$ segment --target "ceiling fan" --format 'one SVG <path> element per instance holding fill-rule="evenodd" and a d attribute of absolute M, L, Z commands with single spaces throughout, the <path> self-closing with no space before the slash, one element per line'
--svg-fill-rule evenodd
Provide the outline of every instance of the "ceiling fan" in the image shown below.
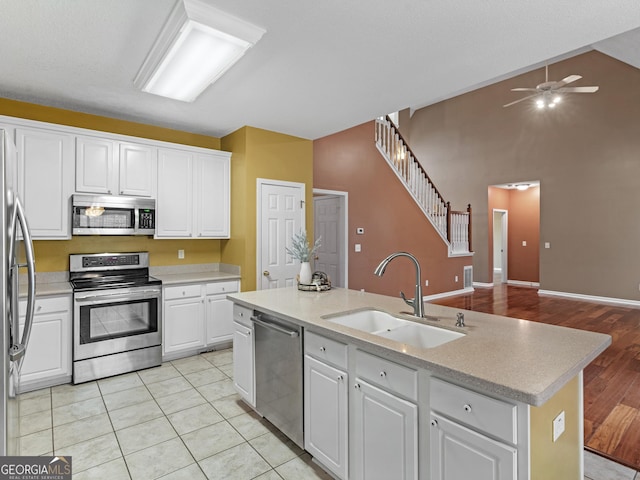
<path fill-rule="evenodd" d="M 536 101 L 536 106 L 541 109 L 548 107 L 553 108 L 560 102 L 562 93 L 594 93 L 598 91 L 599 86 L 589 86 L 569 87 L 565 86 L 582 78 L 580 75 L 570 75 L 559 81 L 549 81 L 548 76 L 548 66 L 545 66 L 545 82 L 538 85 L 534 88 L 514 88 L 510 90 L 513 91 L 536 92 L 529 95 L 504 105 L 502 107 L 508 107 L 528 99 L 535 97 L 539 97 Z"/>

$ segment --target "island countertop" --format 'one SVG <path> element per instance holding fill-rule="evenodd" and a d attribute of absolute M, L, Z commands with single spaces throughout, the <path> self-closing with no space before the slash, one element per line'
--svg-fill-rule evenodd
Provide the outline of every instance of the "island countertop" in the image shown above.
<path fill-rule="evenodd" d="M 344 342 L 365 348 L 373 353 L 427 370 L 436 375 L 472 387 L 535 406 L 541 406 L 581 371 L 612 343 L 609 335 L 495 315 L 458 309 L 425 303 L 425 315 L 436 318 L 440 321 L 421 320 L 422 323 L 462 332 L 465 336 L 434 348 L 423 349 L 334 323 L 322 317 L 334 314 L 368 308 L 375 308 L 406 319 L 413 318 L 399 313 L 408 313 L 410 308 L 399 298 L 339 288 L 324 292 L 307 292 L 289 286 L 285 288 L 228 294 L 228 298 L 235 303 L 286 319 L 309 329 Z M 465 316 L 465 328 L 455 328 L 456 314 L 462 311 Z"/>

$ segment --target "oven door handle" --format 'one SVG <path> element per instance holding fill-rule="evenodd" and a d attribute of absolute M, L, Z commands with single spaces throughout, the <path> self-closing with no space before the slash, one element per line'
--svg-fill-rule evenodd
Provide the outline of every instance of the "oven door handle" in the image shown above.
<path fill-rule="evenodd" d="M 133 300 L 141 298 L 159 298 L 161 295 L 161 291 L 157 290 L 146 290 L 129 293 L 107 294 L 102 293 L 100 294 L 94 294 L 82 296 L 75 296 L 74 299 L 78 302 L 86 302 L 98 300 L 117 300 L 121 299 L 126 300 Z"/>

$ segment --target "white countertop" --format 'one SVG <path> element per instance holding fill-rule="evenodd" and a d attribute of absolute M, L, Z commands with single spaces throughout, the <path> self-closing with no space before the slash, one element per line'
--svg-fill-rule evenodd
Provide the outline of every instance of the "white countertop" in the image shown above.
<path fill-rule="evenodd" d="M 221 271 L 210 271 L 208 272 L 195 272 L 171 274 L 156 274 L 153 276 L 163 281 L 163 286 L 179 284 L 211 282 L 230 280 L 238 280 L 241 278 L 239 274 L 235 274 Z"/>
<path fill-rule="evenodd" d="M 441 318 L 439 322 L 424 321 L 424 323 L 463 332 L 464 337 L 431 349 L 421 349 L 337 324 L 321 318 L 327 315 L 371 307 L 395 314 L 411 310 L 400 298 L 336 288 L 326 292 L 304 292 L 290 287 L 285 288 L 228 294 L 228 298 L 236 303 L 287 319 L 319 333 L 366 348 L 373 353 L 431 371 L 435 375 L 475 388 L 536 406 L 542 405 L 583 369 L 611 344 L 611 336 L 603 334 L 494 315 L 429 304 L 425 304 L 425 315 Z M 456 313 L 464 311 L 466 328 L 455 328 Z"/>

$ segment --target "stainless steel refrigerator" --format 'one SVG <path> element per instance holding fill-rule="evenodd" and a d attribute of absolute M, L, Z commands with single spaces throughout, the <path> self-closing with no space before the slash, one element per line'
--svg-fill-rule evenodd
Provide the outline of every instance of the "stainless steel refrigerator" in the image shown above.
<path fill-rule="evenodd" d="M 0 386 L 0 414 L 1 418 L 0 455 L 20 455 L 19 443 L 20 429 L 19 415 L 20 409 L 19 387 L 20 371 L 28 344 L 33 319 L 35 296 L 35 269 L 33 248 L 26 220 L 20 200 L 17 194 L 18 176 L 18 157 L 13 140 L 6 130 L 0 129 L 0 179 L 1 193 L 0 218 L 2 229 L 0 240 L 2 252 L 2 262 L 0 278 L 2 311 L 2 319 L 0 364 L 2 375 Z M 20 326 L 19 315 L 19 274 L 21 268 L 26 268 L 27 288 L 27 305 L 24 325 Z M 24 258 L 24 263 L 19 262 Z"/>

